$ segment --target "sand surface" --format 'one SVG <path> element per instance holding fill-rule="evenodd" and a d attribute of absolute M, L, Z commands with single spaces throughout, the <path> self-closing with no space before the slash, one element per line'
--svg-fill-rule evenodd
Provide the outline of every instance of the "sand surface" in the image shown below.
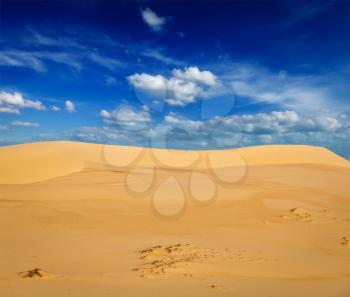
<path fill-rule="evenodd" d="M 323 148 L 306 146 L 265 146 L 219 151 L 172 151 L 68 142 L 48 142 L 4 147 L 0 149 L 0 297 L 41 297 L 176 296 L 285 297 L 350 297 L 350 162 Z"/>

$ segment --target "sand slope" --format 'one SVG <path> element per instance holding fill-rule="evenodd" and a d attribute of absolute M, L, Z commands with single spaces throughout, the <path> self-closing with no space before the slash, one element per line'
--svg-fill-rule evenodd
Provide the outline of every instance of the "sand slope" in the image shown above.
<path fill-rule="evenodd" d="M 12 297 L 49 296 L 221 296 L 273 297 L 288 296 L 349 297 L 350 291 L 350 162 L 323 148 L 306 146 L 267 146 L 243 148 L 237 150 L 189 152 L 156 150 L 70 142 L 46 142 L 0 148 L 0 296 Z"/>

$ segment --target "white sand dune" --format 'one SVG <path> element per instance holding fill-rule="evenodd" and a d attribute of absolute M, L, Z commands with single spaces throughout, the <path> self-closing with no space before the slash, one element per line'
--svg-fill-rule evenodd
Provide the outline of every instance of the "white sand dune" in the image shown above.
<path fill-rule="evenodd" d="M 290 296 L 349 297 L 350 290 L 350 162 L 322 147 L 280 145 L 252 147 L 220 151 L 174 151 L 70 142 L 44 142 L 4 147 L 0 147 L 0 296 L 12 297 L 51 296 L 82 296 L 86 297 L 133 296 L 226 296 L 266 297 Z"/>

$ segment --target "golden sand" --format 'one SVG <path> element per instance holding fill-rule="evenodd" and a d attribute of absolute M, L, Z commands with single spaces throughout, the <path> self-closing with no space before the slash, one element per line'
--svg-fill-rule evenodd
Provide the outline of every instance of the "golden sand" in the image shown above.
<path fill-rule="evenodd" d="M 0 149 L 0 296 L 9 297 L 53 296 L 62 297 L 157 296 L 304 297 L 350 297 L 350 162 L 323 148 L 307 146 L 264 146 L 218 151 L 174 151 L 70 142 L 46 142 L 4 147 Z"/>

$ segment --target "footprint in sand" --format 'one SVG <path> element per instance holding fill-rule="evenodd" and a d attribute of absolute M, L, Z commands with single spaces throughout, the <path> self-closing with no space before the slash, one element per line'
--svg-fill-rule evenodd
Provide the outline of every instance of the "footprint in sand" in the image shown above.
<path fill-rule="evenodd" d="M 198 247 L 192 244 L 174 244 L 176 245 L 163 246 L 159 245 L 139 251 L 138 252 L 140 260 L 145 262 L 132 270 L 140 273 L 140 277 L 149 277 L 166 274 L 171 270 L 173 271 L 181 265 L 185 265 L 187 266 L 196 263 L 212 262 L 215 259 L 216 265 L 222 261 L 245 262 L 259 262 L 266 261 L 267 259 L 251 257 L 246 256 L 244 251 L 236 252 L 229 249 L 219 250 Z M 188 276 L 192 277 L 192 274 L 185 273 L 183 276 Z"/>
<path fill-rule="evenodd" d="M 164 247 L 160 245 L 145 249 L 138 252 L 140 259 L 146 261 L 138 267 L 132 270 L 140 272 L 140 277 L 156 275 L 165 274 L 168 269 L 176 267 L 176 265 L 180 263 L 184 263 L 197 260 L 200 258 L 196 247 L 192 245 L 188 244 L 177 244 Z"/>
<path fill-rule="evenodd" d="M 311 214 L 305 210 L 300 208 L 294 208 L 290 210 L 291 213 L 295 215 L 297 221 L 305 222 L 310 223 L 313 221 Z"/>
<path fill-rule="evenodd" d="M 341 238 L 341 244 L 345 246 L 350 247 L 350 240 L 346 237 L 345 236 Z"/>
<path fill-rule="evenodd" d="M 42 269 L 38 268 L 34 268 L 34 269 L 26 271 L 20 272 L 17 274 L 23 279 L 49 279 L 54 277 L 54 275 L 44 271 Z"/>

